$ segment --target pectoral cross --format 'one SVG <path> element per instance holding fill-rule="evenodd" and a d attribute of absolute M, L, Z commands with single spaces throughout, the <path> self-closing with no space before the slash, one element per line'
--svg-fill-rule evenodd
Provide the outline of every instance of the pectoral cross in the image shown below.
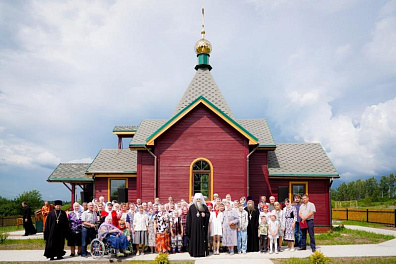
<path fill-rule="evenodd" d="M 249 218 L 251 221 L 252 216 L 250 213 Z"/>
<path fill-rule="evenodd" d="M 59 220 L 56 220 L 57 224 L 59 223 Z"/>

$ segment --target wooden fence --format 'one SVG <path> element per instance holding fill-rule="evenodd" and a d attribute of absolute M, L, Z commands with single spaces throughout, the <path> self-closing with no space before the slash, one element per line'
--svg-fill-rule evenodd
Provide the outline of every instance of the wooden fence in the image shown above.
<path fill-rule="evenodd" d="M 8 217 L 0 217 L 0 227 L 15 226 L 23 226 L 23 223 L 22 216 L 10 216 Z M 36 221 L 34 215 L 32 215 L 32 221 L 34 225 Z"/>
<path fill-rule="evenodd" d="M 333 208 L 332 211 L 332 218 L 339 220 L 351 220 L 372 223 L 376 223 L 396 226 L 396 210 L 392 209 L 368 209 L 346 208 Z"/>

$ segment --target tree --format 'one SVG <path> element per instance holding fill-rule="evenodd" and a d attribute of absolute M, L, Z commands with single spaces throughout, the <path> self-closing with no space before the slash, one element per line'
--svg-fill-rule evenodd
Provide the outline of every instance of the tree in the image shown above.
<path fill-rule="evenodd" d="M 376 179 L 373 177 L 366 180 L 367 193 L 366 195 L 371 197 L 373 201 L 376 201 L 378 198 L 380 191 L 380 189 Z"/>
<path fill-rule="evenodd" d="M 339 198 L 342 202 L 343 201 L 349 200 L 348 193 L 348 187 L 346 183 L 344 182 L 338 187 L 338 192 Z"/>
<path fill-rule="evenodd" d="M 396 191 L 395 184 L 396 186 L 396 181 L 394 173 L 390 173 L 389 178 L 388 176 L 389 192 L 389 198 L 394 198 L 396 195 Z"/>
<path fill-rule="evenodd" d="M 357 198 L 357 194 L 356 185 L 355 181 L 352 181 L 348 183 L 348 194 L 349 200 L 356 200 Z"/>
<path fill-rule="evenodd" d="M 389 182 L 388 177 L 384 176 L 382 176 L 380 180 L 380 185 L 379 185 L 381 193 L 381 197 L 383 198 L 387 196 L 389 191 Z"/>
<path fill-rule="evenodd" d="M 363 200 L 366 195 L 366 182 L 363 180 L 360 179 L 356 181 L 356 191 L 357 195 L 356 199 L 359 200 Z"/>
<path fill-rule="evenodd" d="M 16 198 L 15 199 L 14 201 L 17 207 L 18 205 L 20 209 L 20 213 L 19 214 L 23 213 L 23 208 L 21 207 L 21 203 L 24 201 L 28 204 L 33 212 L 42 207 L 43 203 L 42 197 L 39 191 L 35 190 L 30 191 L 24 192 Z"/>

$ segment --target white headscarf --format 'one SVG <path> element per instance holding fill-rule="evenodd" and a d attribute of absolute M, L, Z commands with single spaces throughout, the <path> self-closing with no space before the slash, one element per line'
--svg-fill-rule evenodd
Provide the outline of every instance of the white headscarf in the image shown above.
<path fill-rule="evenodd" d="M 200 198 L 201 199 L 201 203 L 205 205 L 206 205 L 205 199 L 204 198 L 202 194 L 203 193 L 195 193 L 193 201 L 194 205 L 196 202 L 197 198 Z"/>

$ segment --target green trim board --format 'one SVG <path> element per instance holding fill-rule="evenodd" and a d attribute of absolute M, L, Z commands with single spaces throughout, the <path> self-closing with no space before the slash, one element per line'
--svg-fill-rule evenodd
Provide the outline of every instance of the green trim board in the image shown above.
<path fill-rule="evenodd" d="M 164 129 L 175 120 L 177 119 L 183 114 L 189 110 L 191 110 L 194 105 L 201 100 L 208 104 L 209 106 L 213 108 L 221 115 L 226 119 L 236 126 L 238 128 L 244 132 L 255 141 L 258 142 L 258 139 L 253 135 L 234 120 L 217 107 L 204 97 L 200 96 L 197 98 L 187 106 L 180 111 L 152 134 L 146 140 L 146 142 L 156 138 L 160 133 Z"/>
<path fill-rule="evenodd" d="M 291 174 L 273 173 L 269 172 L 269 176 L 284 176 L 297 177 L 295 176 L 304 177 L 338 177 L 338 178 L 340 177 L 339 174 Z"/>
<path fill-rule="evenodd" d="M 95 181 L 91 178 L 87 178 L 89 177 L 85 178 L 58 178 L 52 179 L 48 178 L 47 181 L 50 182 L 67 182 L 84 181 L 88 181 L 92 182 Z"/>

